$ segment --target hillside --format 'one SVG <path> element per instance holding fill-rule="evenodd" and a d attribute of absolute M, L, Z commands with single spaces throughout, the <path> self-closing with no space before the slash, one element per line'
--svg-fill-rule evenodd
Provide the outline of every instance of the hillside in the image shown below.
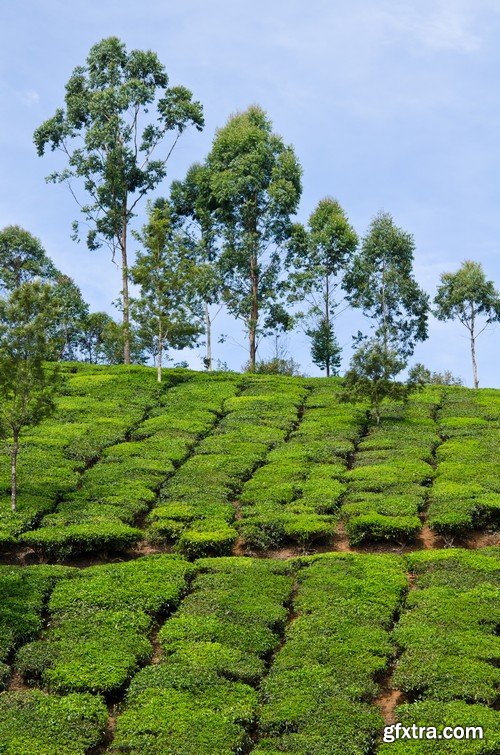
<path fill-rule="evenodd" d="M 407 405 L 386 405 L 380 426 L 369 422 L 365 406 L 340 403 L 338 380 L 167 370 L 160 386 L 153 368 L 64 365 L 64 382 L 56 414 L 25 435 L 19 461 L 19 505 L 15 515 L 9 509 L 7 456 L 1 468 L 3 496 L 0 512 L 0 702 L 0 750 L 8 755 L 126 753 L 205 755 L 244 753 L 338 755 L 453 753 L 492 755 L 500 750 L 499 689 L 500 492 L 499 457 L 500 390 L 433 386 L 413 395 Z M 484 740 L 383 742 L 382 726 L 398 721 L 405 726 L 483 726 Z"/>

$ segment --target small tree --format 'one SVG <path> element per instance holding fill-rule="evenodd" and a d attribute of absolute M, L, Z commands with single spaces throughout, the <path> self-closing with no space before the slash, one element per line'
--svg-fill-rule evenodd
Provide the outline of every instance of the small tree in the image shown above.
<path fill-rule="evenodd" d="M 156 359 L 158 382 L 162 380 L 162 368 L 164 352 L 169 348 L 183 348 L 194 344 L 202 330 L 200 304 L 194 282 L 197 273 L 195 261 L 184 236 L 177 231 L 174 224 L 170 204 L 164 200 L 157 200 L 149 209 L 148 223 L 143 227 L 142 234 L 136 234 L 146 251 L 138 254 L 136 262 L 131 271 L 133 282 L 140 286 L 140 297 L 133 302 L 133 316 L 138 326 L 140 336 Z"/>
<path fill-rule="evenodd" d="M 106 334 L 110 324 L 114 322 L 111 316 L 105 312 L 94 312 L 86 315 L 82 322 L 81 329 L 78 338 L 78 348 L 85 361 L 91 364 L 97 364 L 101 361 L 103 344 L 106 338 Z"/>
<path fill-rule="evenodd" d="M 15 512 L 17 501 L 17 465 L 21 432 L 27 427 L 35 425 L 54 411 L 54 399 L 59 380 L 58 370 L 52 365 L 44 368 L 43 360 L 56 356 L 60 344 L 49 338 L 58 315 L 51 286 L 37 282 L 21 283 L 7 299 L 0 301 L 0 429 L 11 463 L 11 508 Z"/>
<path fill-rule="evenodd" d="M 82 297 L 80 289 L 69 276 L 59 273 L 56 276 L 53 291 L 54 302 L 58 309 L 58 316 L 54 335 L 61 343 L 60 360 L 71 361 L 76 359 L 78 347 L 85 321 L 89 313 L 89 307 Z"/>
<path fill-rule="evenodd" d="M 47 177 L 52 182 L 67 182 L 73 194 L 73 180 L 82 181 L 89 199 L 88 203 L 79 204 L 89 230 L 87 236 L 87 246 L 93 250 L 106 243 L 110 246 L 114 260 L 116 251 L 120 253 L 121 263 L 124 337 L 124 363 L 130 363 L 128 268 L 128 228 L 140 200 L 156 188 L 166 175 L 167 162 L 182 132 L 192 123 L 199 131 L 203 126 L 202 107 L 185 87 L 169 87 L 167 73 L 154 52 L 137 50 L 127 53 L 125 45 L 115 36 L 102 40 L 91 48 L 85 66 L 76 67 L 66 86 L 65 109 L 61 108 L 35 131 L 34 140 L 38 154 L 43 155 L 46 147 L 61 150 L 67 158 L 68 167 Z M 173 140 L 167 150 L 160 151 L 161 144 L 169 133 L 173 133 Z M 78 223 L 74 222 L 74 238 L 78 236 Z M 155 118 L 148 121 L 147 114 L 154 111 Z"/>
<path fill-rule="evenodd" d="M 288 298 L 290 302 L 307 301 L 310 310 L 301 314 L 309 324 L 306 333 L 312 340 L 312 361 L 326 371 L 326 376 L 330 377 L 331 371 L 335 374 L 339 363 L 340 348 L 334 334 L 333 323 L 340 305 L 339 289 L 342 281 L 342 274 L 358 246 L 358 237 L 342 208 L 337 200 L 328 197 L 321 200 L 309 219 L 307 229 L 297 225 L 291 238 L 287 260 L 287 267 L 290 273 L 286 286 L 289 292 Z"/>
<path fill-rule="evenodd" d="M 436 306 L 435 313 L 436 317 L 441 320 L 458 320 L 467 329 L 469 336 L 473 373 L 474 389 L 479 387 L 476 352 L 476 340 L 492 323 L 500 321 L 500 294 L 495 288 L 493 281 L 487 280 L 481 264 L 467 259 L 456 273 L 442 273 L 441 278 L 441 284 L 437 292 L 434 302 Z"/>
<path fill-rule="evenodd" d="M 379 213 L 372 222 L 368 233 L 363 240 L 360 252 L 356 255 L 344 280 L 348 300 L 353 306 L 362 308 L 365 315 L 370 318 L 376 343 L 384 349 L 387 355 L 385 362 L 389 367 L 391 352 L 398 352 L 398 359 L 406 359 L 413 353 L 416 342 L 427 339 L 427 323 L 429 306 L 428 297 L 420 288 L 413 277 L 412 270 L 415 245 L 412 235 L 395 226 L 392 217 L 387 213 Z"/>
<path fill-rule="evenodd" d="M 291 217 L 296 211 L 301 193 L 301 169 L 292 147 L 285 145 L 281 137 L 272 132 L 272 123 L 260 107 L 252 106 L 245 111 L 232 116 L 224 127 L 217 131 L 207 163 L 211 208 L 221 248 L 218 261 L 223 281 L 223 299 L 232 315 L 243 322 L 248 335 L 250 369 L 255 370 L 258 337 L 274 330 L 277 321 L 272 312 L 278 297 L 278 286 L 283 260 L 282 252 L 291 230 Z"/>
<path fill-rule="evenodd" d="M 341 361 L 341 348 L 335 335 L 331 321 L 322 317 L 315 327 L 306 331 L 307 335 L 311 338 L 311 354 L 313 363 L 326 372 L 327 378 L 331 375 L 338 375 L 338 371 Z"/>
<path fill-rule="evenodd" d="M 387 349 L 383 341 L 379 339 L 370 339 L 362 344 L 354 354 L 352 358 L 349 371 L 345 375 L 341 400 L 351 402 L 368 401 L 372 418 L 379 424 L 381 416 L 381 406 L 384 399 L 403 400 L 416 388 L 416 384 L 412 379 L 406 384 L 394 381 L 395 376 L 405 367 L 406 361 L 400 357 L 396 351 Z"/>

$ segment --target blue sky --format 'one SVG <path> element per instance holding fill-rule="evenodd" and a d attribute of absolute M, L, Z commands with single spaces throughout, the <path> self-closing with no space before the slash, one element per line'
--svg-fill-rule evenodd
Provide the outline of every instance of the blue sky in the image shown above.
<path fill-rule="evenodd" d="M 93 308 L 113 310 L 110 304 L 119 291 L 119 275 L 106 249 L 92 253 L 70 240 L 71 222 L 79 213 L 65 186 L 46 185 L 43 178 L 56 167 L 54 156 L 37 158 L 32 142 L 32 131 L 63 103 L 64 85 L 75 66 L 83 63 L 91 45 L 106 36 L 117 35 L 130 47 L 156 50 L 174 84 L 186 84 L 205 107 L 206 130 L 184 135 L 170 163 L 168 180 L 158 193 L 166 193 L 170 180 L 182 177 L 191 162 L 205 158 L 215 131 L 231 113 L 256 102 L 266 109 L 277 131 L 295 148 L 304 170 L 300 219 L 304 220 L 326 194 L 338 198 L 361 236 L 374 214 L 382 209 L 392 213 L 397 224 L 414 234 L 416 245 L 415 274 L 421 285 L 433 296 L 442 271 L 456 270 L 465 258 L 481 261 L 487 274 L 500 286 L 500 86 L 500 4 L 495 0 L 376 0 L 336 0 L 231 2 L 227 0 L 149 0 L 139 3 L 128 0 L 25 0 L 21 3 L 4 3 L 0 15 L 0 158 L 0 225 L 20 224 L 39 237 L 59 268 L 73 277 Z M 428 341 L 418 347 L 413 358 L 436 370 L 450 369 L 471 385 L 470 360 L 465 330 L 460 326 L 431 320 Z M 499 326 L 482 335 L 478 344 L 479 384 L 499 387 Z M 216 328 L 231 335 L 223 346 L 216 346 L 215 355 L 237 370 L 247 358 L 241 329 L 227 316 L 219 315 Z M 344 368 L 349 360 L 351 333 L 367 327 L 358 314 L 348 311 L 338 319 L 338 335 L 344 349 Z M 319 374 L 310 361 L 307 339 L 300 332 L 287 338 L 287 348 L 308 374 Z M 202 350 L 190 355 L 190 366 L 201 367 Z M 262 345 L 261 357 L 270 352 L 271 346 Z"/>

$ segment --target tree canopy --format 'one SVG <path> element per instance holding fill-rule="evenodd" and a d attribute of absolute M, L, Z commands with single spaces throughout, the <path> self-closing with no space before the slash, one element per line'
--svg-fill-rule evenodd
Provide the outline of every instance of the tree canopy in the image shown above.
<path fill-rule="evenodd" d="M 119 251 L 121 259 L 124 336 L 124 362 L 130 362 L 128 271 L 128 226 L 141 199 L 154 190 L 165 177 L 167 162 L 181 134 L 191 124 L 199 130 L 203 127 L 202 104 L 193 100 L 191 92 L 183 86 L 170 87 L 167 72 L 153 51 L 128 50 L 116 36 L 102 40 L 91 48 L 84 66 L 76 67 L 66 85 L 65 106 L 37 128 L 33 136 L 38 155 L 43 155 L 47 147 L 61 150 L 67 158 L 67 167 L 48 176 L 48 181 L 68 183 L 76 199 L 76 183 L 82 183 L 89 201 L 78 202 L 87 228 L 87 245 L 94 250 L 107 242 L 114 256 Z M 162 149 L 165 138 L 171 133 L 171 142 Z M 74 231 L 77 238 L 79 224 L 75 220 Z"/>
<path fill-rule="evenodd" d="M 487 279 L 481 264 L 467 259 L 455 273 L 442 273 L 441 278 L 441 284 L 438 289 L 434 302 L 436 306 L 435 313 L 437 318 L 441 320 L 458 320 L 467 330 L 469 334 L 473 372 L 474 387 L 478 389 L 479 383 L 476 352 L 476 339 L 490 324 L 500 321 L 500 294 L 495 288 L 493 281 Z"/>
<path fill-rule="evenodd" d="M 221 239 L 219 264 L 224 283 L 223 290 L 224 300 L 230 312 L 244 323 L 249 339 L 250 370 L 255 369 L 258 336 L 282 324 L 286 326 L 283 307 L 277 307 L 278 283 L 283 261 L 283 246 L 291 231 L 291 217 L 297 209 L 301 193 L 301 169 L 292 147 L 286 145 L 281 137 L 273 132 L 271 122 L 263 110 L 255 105 L 233 116 L 217 131 L 207 160 L 210 200 L 216 230 Z"/>

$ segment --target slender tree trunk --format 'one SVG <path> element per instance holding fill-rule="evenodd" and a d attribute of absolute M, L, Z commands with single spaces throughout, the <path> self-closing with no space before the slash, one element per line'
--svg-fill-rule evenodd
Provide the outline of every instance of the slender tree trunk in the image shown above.
<path fill-rule="evenodd" d="M 13 436 L 13 441 L 11 449 L 11 508 L 14 513 L 16 511 L 17 501 L 17 459 L 19 448 L 19 435 L 18 431 L 14 431 Z"/>
<path fill-rule="evenodd" d="M 476 356 L 475 342 L 476 338 L 475 333 L 475 314 L 473 309 L 471 315 L 470 339 L 471 349 L 471 353 L 473 372 L 473 377 L 474 387 L 476 390 L 479 386 L 478 374 Z"/>
<path fill-rule="evenodd" d="M 127 217 L 126 196 L 125 198 L 122 210 L 122 219 L 121 242 L 120 241 L 122 260 L 122 287 L 123 309 L 124 345 L 124 364 L 130 364 L 130 326 L 129 303 L 128 276 L 127 245 Z"/>
<path fill-rule="evenodd" d="M 205 302 L 205 316 L 206 342 L 206 357 L 205 361 L 207 371 L 212 371 L 212 359 L 211 322 L 208 302 Z"/>
<path fill-rule="evenodd" d="M 328 274 L 326 274 L 325 285 L 325 318 L 326 330 L 329 338 L 330 332 L 330 324 L 329 301 L 329 279 Z M 326 360 L 326 376 L 330 378 L 330 356 L 329 351 L 327 351 Z M 328 348 L 329 350 L 329 343 Z"/>
<path fill-rule="evenodd" d="M 157 369 L 157 380 L 160 384 L 162 381 L 162 355 L 163 351 L 162 346 L 162 336 L 163 336 L 162 332 L 161 319 L 159 319 L 158 342 L 158 346 Z"/>
<path fill-rule="evenodd" d="M 251 373 L 255 371 L 256 363 L 256 334 L 258 318 L 258 280 L 257 259 L 255 254 L 252 254 L 250 260 L 251 294 L 251 314 L 249 326 L 249 346 L 250 356 L 249 365 Z"/>

